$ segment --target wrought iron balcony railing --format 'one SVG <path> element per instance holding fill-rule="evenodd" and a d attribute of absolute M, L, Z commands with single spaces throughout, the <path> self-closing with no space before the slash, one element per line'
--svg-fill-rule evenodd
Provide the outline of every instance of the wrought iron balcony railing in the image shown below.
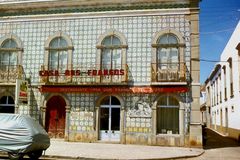
<path fill-rule="evenodd" d="M 185 64 L 186 63 L 165 63 L 160 64 L 152 63 L 152 82 L 188 82 L 186 81 L 190 80 L 190 75 Z"/>
<path fill-rule="evenodd" d="M 94 65 L 88 64 L 90 65 L 80 65 L 72 67 L 73 66 L 68 66 L 64 65 L 56 67 L 54 66 L 46 66 L 42 65 L 40 72 L 39 70 L 40 81 L 41 83 L 50 84 L 77 84 L 81 85 L 88 84 L 123 84 L 128 81 L 128 66 L 124 64 L 125 65 L 100 65 L 92 64 Z"/>
<path fill-rule="evenodd" d="M 0 83 L 15 83 L 16 81 L 16 79 L 22 79 L 24 74 L 23 67 L 20 65 L 0 65 Z"/>

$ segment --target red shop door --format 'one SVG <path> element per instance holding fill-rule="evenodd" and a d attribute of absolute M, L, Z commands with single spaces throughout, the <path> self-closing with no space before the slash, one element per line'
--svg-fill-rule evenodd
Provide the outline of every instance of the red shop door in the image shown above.
<path fill-rule="evenodd" d="M 64 138 L 65 128 L 65 121 L 66 113 L 65 108 L 66 104 L 64 99 L 62 97 L 58 96 L 54 96 L 47 102 L 46 117 L 46 122 L 45 127 L 46 125 L 46 130 L 51 138 Z"/>

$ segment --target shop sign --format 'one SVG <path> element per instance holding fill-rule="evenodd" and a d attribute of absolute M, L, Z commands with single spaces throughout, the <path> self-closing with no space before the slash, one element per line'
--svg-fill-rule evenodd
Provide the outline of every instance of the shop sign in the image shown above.
<path fill-rule="evenodd" d="M 61 92 L 61 93 L 66 92 L 70 92 L 89 93 L 93 93 L 97 92 L 102 93 L 160 93 L 167 92 L 165 93 L 177 92 L 181 93 L 188 92 L 188 88 L 186 87 L 110 87 L 95 87 L 97 86 L 89 87 L 79 87 L 73 86 L 75 87 L 63 86 L 59 87 L 55 86 L 42 86 L 40 89 L 41 92 Z"/>
<path fill-rule="evenodd" d="M 59 76 L 63 74 L 66 76 L 79 76 L 83 75 L 94 76 L 107 76 L 112 75 L 110 76 L 119 75 L 123 75 L 125 74 L 124 69 L 104 69 L 102 70 L 88 70 L 84 71 L 80 70 L 65 70 L 63 73 L 57 70 L 43 70 L 39 71 L 39 76 Z"/>
<path fill-rule="evenodd" d="M 16 86 L 15 95 L 17 104 L 20 103 L 27 103 L 28 93 L 28 82 L 26 80 L 22 80 L 18 79 L 16 81 Z"/>

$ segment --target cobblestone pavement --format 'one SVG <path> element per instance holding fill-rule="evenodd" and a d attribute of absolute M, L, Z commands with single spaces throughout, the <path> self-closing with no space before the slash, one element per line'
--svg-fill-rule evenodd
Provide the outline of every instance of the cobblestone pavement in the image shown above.
<path fill-rule="evenodd" d="M 206 131 L 206 142 L 204 146 L 205 153 L 199 157 L 183 159 L 186 160 L 240 160 L 240 147 L 238 143 L 234 140 L 230 138 L 222 136 L 213 131 L 209 129 L 205 129 Z"/>

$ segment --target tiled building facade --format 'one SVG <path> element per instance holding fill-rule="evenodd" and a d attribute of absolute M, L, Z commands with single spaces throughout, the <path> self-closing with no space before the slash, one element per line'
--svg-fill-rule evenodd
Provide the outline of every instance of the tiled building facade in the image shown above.
<path fill-rule="evenodd" d="M 95 142 L 100 141 L 116 141 L 120 143 L 158 145 L 185 146 L 201 146 L 201 135 L 199 97 L 200 90 L 199 77 L 199 62 L 192 63 L 191 58 L 199 58 L 198 0 L 194 1 L 144 1 L 132 2 L 122 1 L 110 2 L 106 0 L 98 3 L 94 0 L 87 2 L 82 1 L 40 2 L 16 1 L 1 2 L 0 6 L 3 10 L 0 21 L 1 79 L 0 89 L 1 107 L 2 112 L 11 112 L 5 108 L 10 106 L 12 112 L 31 115 L 45 127 L 51 137 L 62 138 L 69 141 Z M 15 78 L 28 79 L 28 103 L 18 103 L 15 99 Z"/>

